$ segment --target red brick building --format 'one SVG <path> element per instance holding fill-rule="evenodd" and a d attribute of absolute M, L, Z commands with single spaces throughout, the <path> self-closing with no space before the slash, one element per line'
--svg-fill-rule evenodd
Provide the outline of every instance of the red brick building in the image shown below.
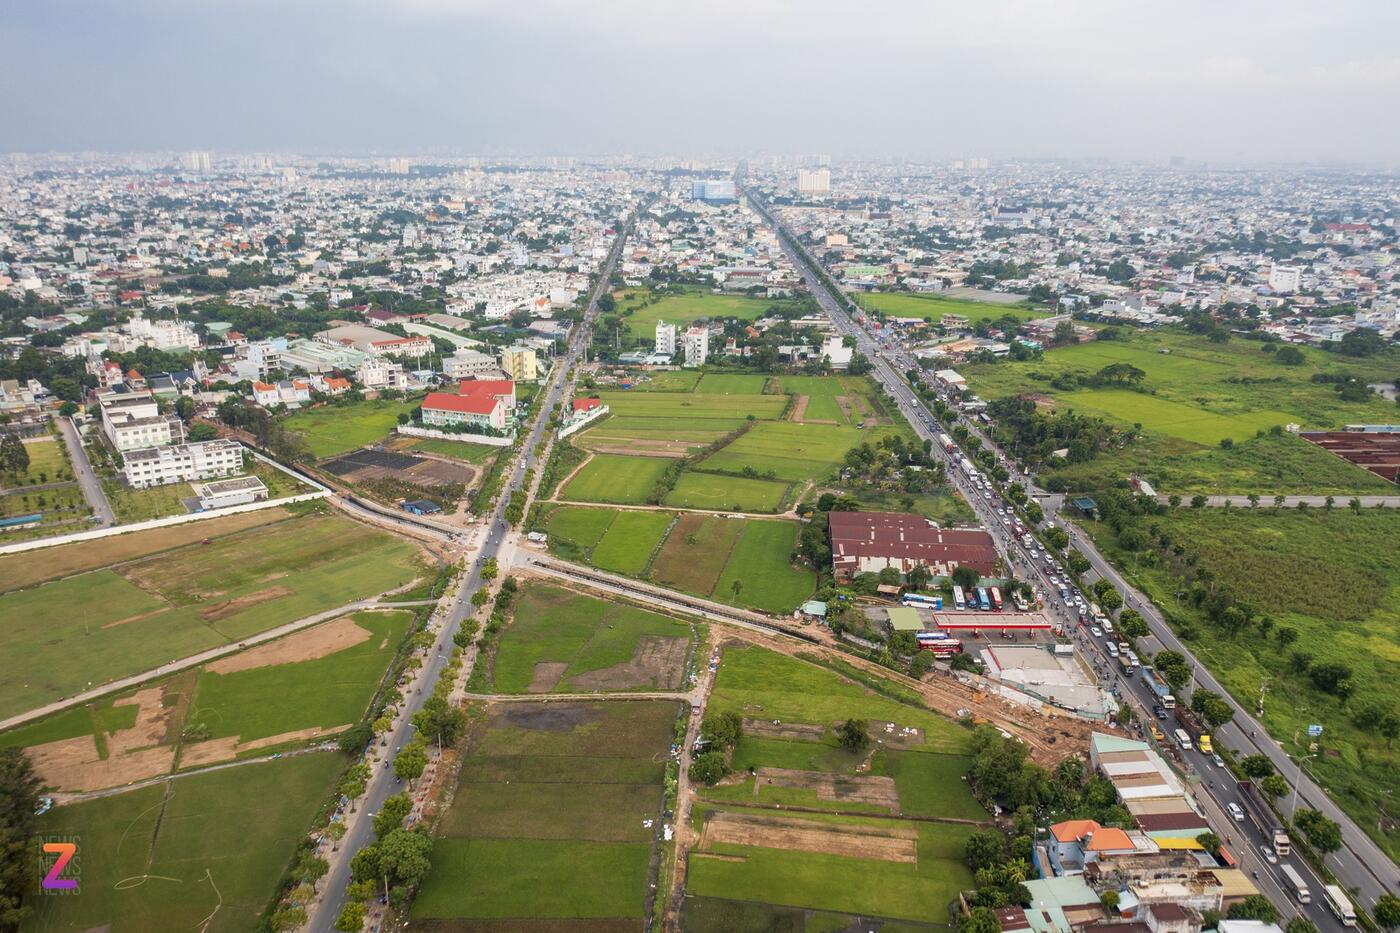
<path fill-rule="evenodd" d="M 905 513 L 833 511 L 829 513 L 829 532 L 834 573 L 838 582 L 847 583 L 859 572 L 878 572 L 886 567 L 894 567 L 903 575 L 918 566 L 924 566 L 936 577 L 949 576 L 958 566 L 970 566 L 984 576 L 995 576 L 999 557 L 992 536 L 984 529 L 943 529 L 919 515 Z"/>

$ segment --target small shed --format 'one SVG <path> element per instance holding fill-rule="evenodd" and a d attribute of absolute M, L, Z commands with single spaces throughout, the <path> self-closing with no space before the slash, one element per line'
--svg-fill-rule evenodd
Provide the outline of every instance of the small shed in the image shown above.
<path fill-rule="evenodd" d="M 915 632 L 922 631 L 924 626 L 917 610 L 911 607 L 893 607 L 887 610 L 890 624 L 894 632 Z"/>
<path fill-rule="evenodd" d="M 813 599 L 803 603 L 799 610 L 802 615 L 812 618 L 821 619 L 825 619 L 827 612 L 827 604 L 822 601 Z"/>
<path fill-rule="evenodd" d="M 406 501 L 402 504 L 402 508 L 411 514 L 420 515 L 438 514 L 442 511 L 441 507 L 434 502 L 424 499 Z"/>
<path fill-rule="evenodd" d="M 1071 499 L 1071 506 L 1084 515 L 1090 517 L 1097 517 L 1097 502 L 1092 497 L 1082 496 Z"/>

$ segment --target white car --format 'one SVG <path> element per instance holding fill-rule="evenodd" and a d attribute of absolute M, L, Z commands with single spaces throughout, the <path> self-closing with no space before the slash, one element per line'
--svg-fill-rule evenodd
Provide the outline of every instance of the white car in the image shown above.
<path fill-rule="evenodd" d="M 1274 850 L 1269 845 L 1260 845 L 1259 848 L 1260 855 L 1270 864 L 1277 864 L 1278 858 Z"/>
<path fill-rule="evenodd" d="M 1224 769 L 1225 763 L 1222 757 L 1217 753 L 1212 755 L 1212 760 L 1216 767 Z"/>
<path fill-rule="evenodd" d="M 1090 631 L 1091 635 L 1095 638 L 1102 637 L 1103 633 L 1101 629 L 1097 626 L 1091 626 Z"/>
<path fill-rule="evenodd" d="M 1230 801 L 1226 806 L 1227 811 L 1236 822 L 1242 822 L 1245 818 L 1244 812 L 1238 804 Z"/>

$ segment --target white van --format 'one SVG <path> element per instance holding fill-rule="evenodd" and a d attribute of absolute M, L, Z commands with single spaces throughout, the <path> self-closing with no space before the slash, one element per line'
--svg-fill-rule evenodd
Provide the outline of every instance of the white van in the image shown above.
<path fill-rule="evenodd" d="M 1108 642 L 1106 648 L 1108 655 L 1112 658 L 1117 658 L 1120 653 L 1116 644 L 1112 642 Z"/>

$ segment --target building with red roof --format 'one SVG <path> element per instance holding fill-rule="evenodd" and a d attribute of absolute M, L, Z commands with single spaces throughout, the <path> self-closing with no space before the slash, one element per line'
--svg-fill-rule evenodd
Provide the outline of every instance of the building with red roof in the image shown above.
<path fill-rule="evenodd" d="M 507 409 L 501 396 L 492 394 L 455 395 L 450 393 L 434 392 L 425 397 L 421 405 L 423 425 L 429 427 L 454 427 L 462 425 L 470 425 L 504 431 L 507 423 Z"/>
<path fill-rule="evenodd" d="M 958 566 L 970 566 L 986 577 L 995 575 L 999 560 L 993 537 L 985 529 L 944 529 L 922 516 L 908 513 L 833 511 L 827 514 L 834 572 L 837 582 L 848 583 L 856 574 L 894 567 L 903 575 L 917 567 L 926 567 L 934 577 L 949 577 Z"/>

